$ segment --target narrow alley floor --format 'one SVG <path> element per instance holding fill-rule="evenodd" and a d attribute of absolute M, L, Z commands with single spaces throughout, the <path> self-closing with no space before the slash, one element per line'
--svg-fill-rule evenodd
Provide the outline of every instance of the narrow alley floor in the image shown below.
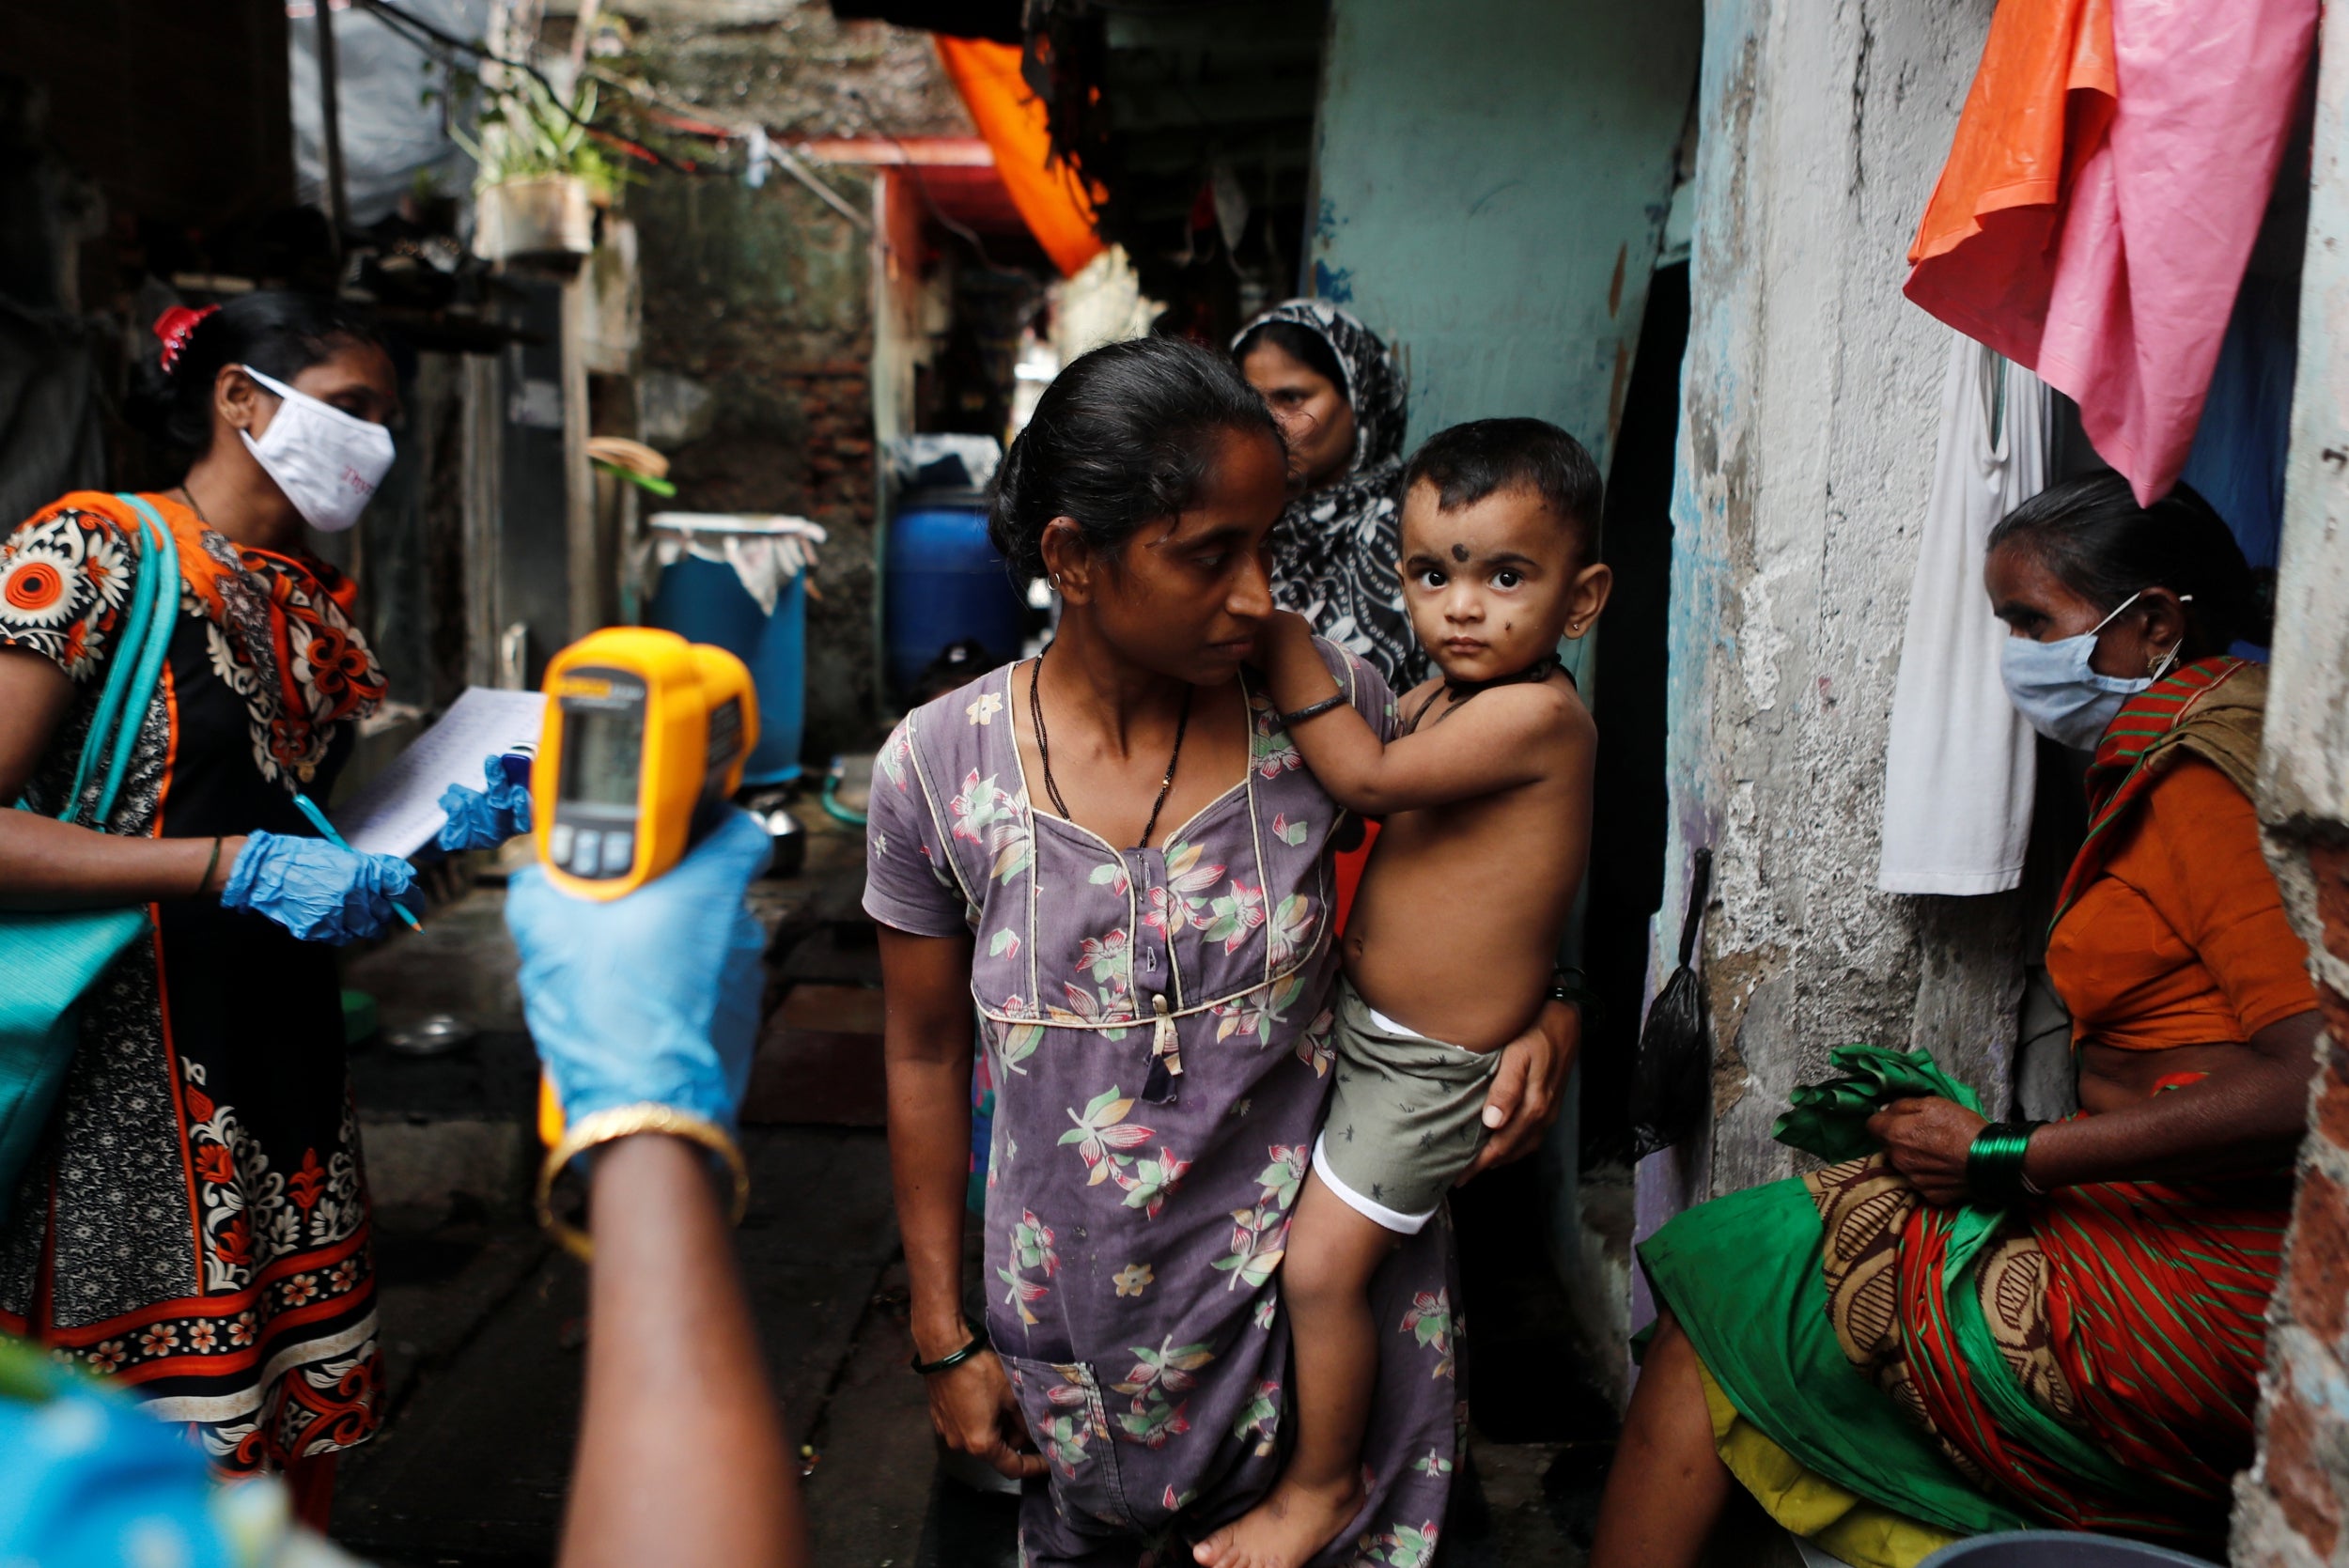
<path fill-rule="evenodd" d="M 377 998 L 382 1030 L 351 1060 L 378 1216 L 387 1420 L 379 1436 L 342 1460 L 334 1534 L 361 1558 L 399 1568 L 517 1568 L 552 1562 L 570 1469 L 586 1332 L 583 1269 L 544 1239 L 528 1214 L 535 1069 L 513 984 L 499 887 L 481 885 L 435 908 L 423 934 L 399 937 L 351 961 L 346 983 Z M 742 1269 L 802 1472 L 815 1563 L 875 1568 L 1009 1568 L 1016 1560 L 1016 1498 L 972 1489 L 940 1463 L 921 1381 L 910 1374 L 903 1266 L 892 1210 L 879 1061 L 878 957 L 861 910 L 862 837 L 802 802 L 809 849 L 801 873 L 763 883 L 754 899 L 775 935 L 768 1019 L 744 1120 L 754 1198 L 737 1240 Z M 1488 1442 L 1476 1435 L 1447 1536 L 1447 1562 L 1481 1568 L 1579 1564 L 1604 1450 Z M 469 1047 L 433 1058 L 401 1053 L 402 1032 L 443 1013 L 477 1031 Z"/>

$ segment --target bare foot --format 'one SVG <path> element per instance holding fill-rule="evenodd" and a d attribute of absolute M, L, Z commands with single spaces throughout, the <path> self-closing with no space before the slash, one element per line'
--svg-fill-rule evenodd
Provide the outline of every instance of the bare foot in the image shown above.
<path fill-rule="evenodd" d="M 1358 1477 L 1351 1477 L 1335 1487 L 1308 1486 L 1285 1475 L 1257 1507 L 1194 1546 L 1194 1560 L 1204 1568 L 1299 1568 L 1345 1529 L 1362 1504 L 1363 1491 Z"/>

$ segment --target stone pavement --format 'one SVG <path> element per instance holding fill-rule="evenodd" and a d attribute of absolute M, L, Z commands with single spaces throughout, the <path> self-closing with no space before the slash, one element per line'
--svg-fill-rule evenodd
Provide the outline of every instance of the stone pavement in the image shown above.
<path fill-rule="evenodd" d="M 434 1061 L 399 1058 L 379 1044 L 352 1057 L 371 1184 L 379 1196 L 378 1253 L 388 1383 L 385 1430 L 342 1461 L 334 1534 L 362 1558 L 404 1568 L 521 1568 L 552 1561 L 571 1462 L 586 1335 L 583 1270 L 544 1240 L 526 1215 L 535 1075 L 494 887 L 480 887 L 430 912 L 423 934 L 400 936 L 351 959 L 346 981 L 377 996 L 387 1033 L 432 1012 L 454 1012 L 482 1032 L 470 1048 Z M 1016 1499 L 972 1491 L 940 1467 L 920 1380 L 910 1374 L 905 1290 L 879 1116 L 878 1051 L 866 989 L 879 986 L 869 929 L 860 926 L 861 843 L 854 831 L 817 818 L 801 875 L 763 884 L 756 902 L 778 940 L 752 1121 L 797 1114 L 799 1123 L 745 1126 L 754 1200 L 737 1241 L 743 1272 L 794 1445 L 804 1445 L 805 1498 L 817 1564 L 871 1568 L 1013 1568 Z M 1578 1565 L 1602 1448 L 1489 1442 L 1477 1436 L 1445 1558 L 1459 1568 Z M 777 1083 L 818 1079 L 816 1094 L 777 1094 Z"/>

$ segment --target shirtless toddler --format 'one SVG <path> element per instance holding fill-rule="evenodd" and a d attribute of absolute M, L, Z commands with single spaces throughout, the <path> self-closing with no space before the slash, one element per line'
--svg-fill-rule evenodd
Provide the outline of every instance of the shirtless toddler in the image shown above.
<path fill-rule="evenodd" d="M 1592 717 L 1554 656 L 1560 639 L 1584 636 L 1605 605 L 1612 574 L 1594 559 L 1602 484 L 1590 455 L 1566 432 L 1537 419 L 1490 419 L 1452 427 L 1428 441 L 1408 466 L 1401 526 L 1403 592 L 1416 634 L 1440 674 L 1401 699 L 1401 733 L 1386 744 L 1336 689 L 1301 617 L 1277 612 L 1259 642 L 1273 697 L 1305 762 L 1338 803 L 1384 822 L 1349 915 L 1335 1026 L 1336 1084 L 1281 1265 L 1295 1357 L 1295 1445 L 1285 1473 L 1261 1504 L 1194 1548 L 1206 1568 L 1299 1568 L 1346 1529 L 1361 1503 L 1361 1453 L 1380 1339 L 1366 1300 L 1370 1279 L 1399 1237 L 1423 1228 L 1476 1155 L 1500 1048 L 1528 1029 L 1545 1001 L 1557 947 L 1587 861 L 1595 732 Z"/>

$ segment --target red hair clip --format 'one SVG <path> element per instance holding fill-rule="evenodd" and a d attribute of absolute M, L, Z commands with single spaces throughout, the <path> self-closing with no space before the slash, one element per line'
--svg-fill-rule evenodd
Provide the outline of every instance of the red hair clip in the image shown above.
<path fill-rule="evenodd" d="M 176 305 L 163 312 L 153 324 L 153 332 L 162 344 L 161 367 L 167 372 L 171 370 L 198 325 L 221 307 L 217 303 L 197 309 Z"/>

